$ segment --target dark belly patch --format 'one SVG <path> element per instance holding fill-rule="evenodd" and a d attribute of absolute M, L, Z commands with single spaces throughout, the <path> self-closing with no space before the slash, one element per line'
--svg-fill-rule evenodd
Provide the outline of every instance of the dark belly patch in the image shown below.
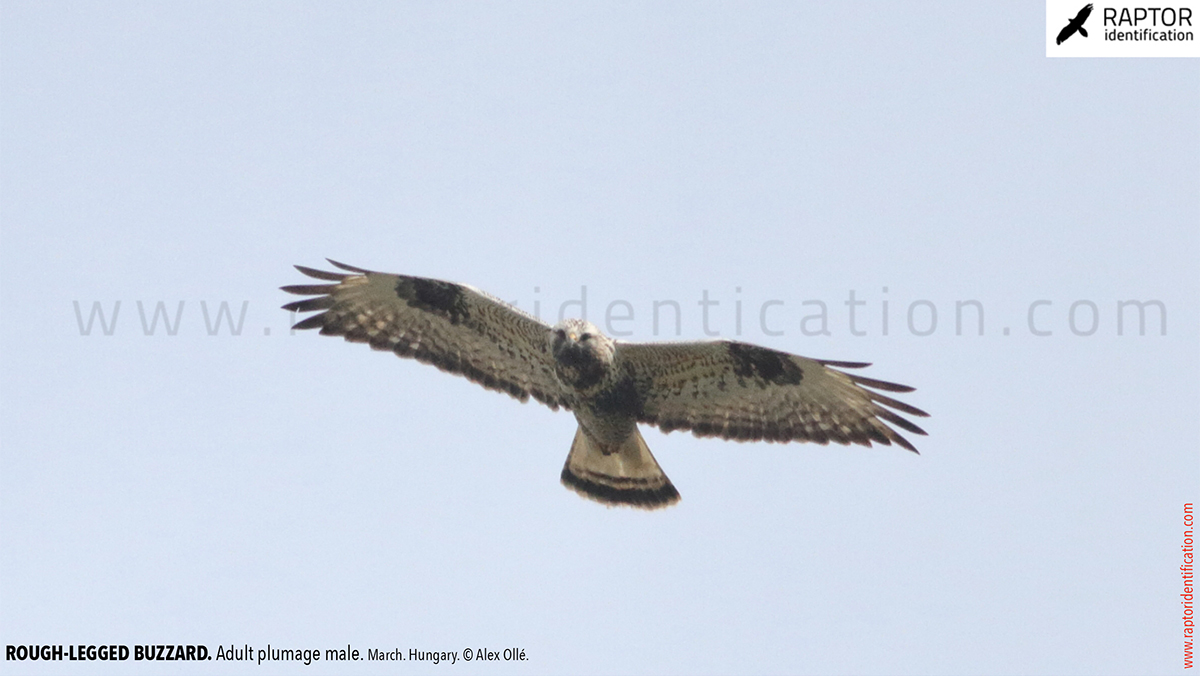
<path fill-rule="evenodd" d="M 632 377 L 626 376 L 613 386 L 598 394 L 593 400 L 593 408 L 597 413 L 605 415 L 618 414 L 634 418 L 641 415 L 643 403 Z"/>

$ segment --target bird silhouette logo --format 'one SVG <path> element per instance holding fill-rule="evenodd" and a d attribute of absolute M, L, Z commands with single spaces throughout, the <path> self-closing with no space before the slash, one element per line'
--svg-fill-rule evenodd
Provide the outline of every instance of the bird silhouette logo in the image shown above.
<path fill-rule="evenodd" d="M 1089 17 L 1093 8 L 1093 4 L 1089 3 L 1082 8 L 1078 13 L 1057 35 L 1056 44 L 1061 44 L 1076 32 L 1079 32 L 1084 38 L 1088 37 L 1087 31 L 1083 26 L 1086 21 Z"/>

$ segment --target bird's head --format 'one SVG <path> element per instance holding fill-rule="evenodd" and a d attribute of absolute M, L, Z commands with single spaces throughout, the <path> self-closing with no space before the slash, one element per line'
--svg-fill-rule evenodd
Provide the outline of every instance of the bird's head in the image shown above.
<path fill-rule="evenodd" d="M 560 379 L 580 389 L 586 389 L 601 381 L 614 360 L 615 346 L 614 341 L 600 332 L 593 324 L 580 319 L 566 319 L 553 327 L 549 336 L 551 351 L 556 363 L 556 370 Z"/>

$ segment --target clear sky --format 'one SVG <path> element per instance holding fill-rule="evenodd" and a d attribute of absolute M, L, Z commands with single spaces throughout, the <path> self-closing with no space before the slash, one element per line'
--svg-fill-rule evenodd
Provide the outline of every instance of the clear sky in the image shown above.
<path fill-rule="evenodd" d="M 914 3 L 2 3 L 0 17 L 0 644 L 177 644 L 459 651 L 459 664 L 57 664 L 58 673 L 792 673 L 1182 673 L 1182 506 L 1199 498 L 1200 66 L 1195 60 L 1045 58 L 1044 4 Z M 570 414 L 521 403 L 424 365 L 289 327 L 281 286 L 305 280 L 290 265 L 323 266 L 325 256 L 367 268 L 467 282 L 553 321 L 564 307 L 632 340 L 738 338 L 811 357 L 873 362 L 864 375 L 918 387 L 903 399 L 930 412 L 917 456 L 895 448 L 731 443 L 642 430 L 684 500 L 658 513 L 603 508 L 564 489 L 557 480 L 577 423 Z M 524 648 L 527 662 L 461 663 L 464 648 Z M 0 662 L 4 673 L 49 673 L 48 664 Z"/>

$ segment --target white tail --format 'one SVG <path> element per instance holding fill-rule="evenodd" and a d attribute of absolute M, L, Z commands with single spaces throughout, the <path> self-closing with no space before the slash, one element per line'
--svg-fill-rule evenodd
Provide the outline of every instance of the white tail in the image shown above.
<path fill-rule="evenodd" d="M 603 447 L 578 428 L 560 479 L 564 485 L 585 497 L 609 505 L 625 505 L 645 509 L 657 509 L 679 502 L 680 495 L 660 467 L 637 429 L 616 447 Z"/>

